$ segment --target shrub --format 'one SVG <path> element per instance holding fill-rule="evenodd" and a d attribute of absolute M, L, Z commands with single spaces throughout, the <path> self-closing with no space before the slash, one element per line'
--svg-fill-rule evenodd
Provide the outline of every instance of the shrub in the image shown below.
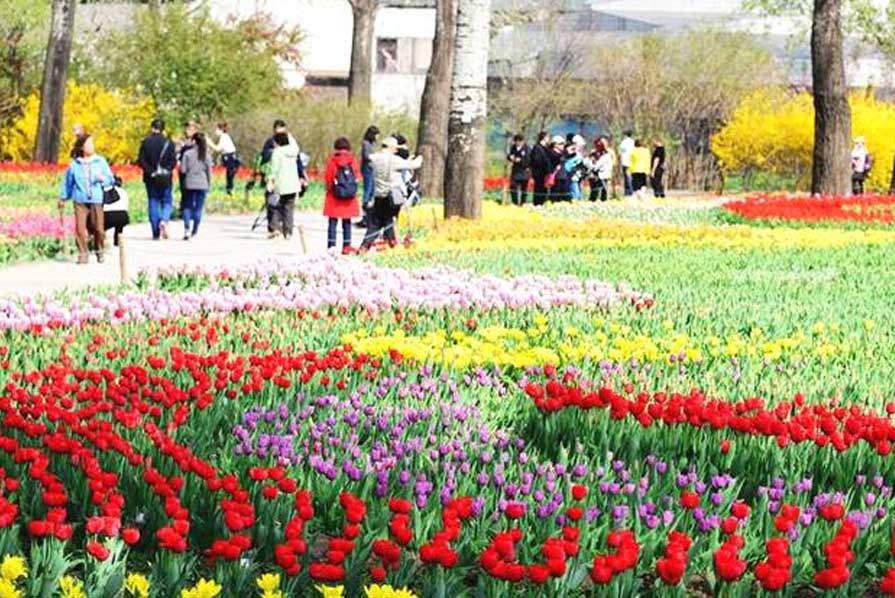
<path fill-rule="evenodd" d="M 114 163 L 130 162 L 135 160 L 140 142 L 155 111 L 153 100 L 126 92 L 109 90 L 93 84 L 79 84 L 70 80 L 67 85 L 63 119 L 62 144 L 63 152 L 59 159 L 65 161 L 67 150 L 73 143 L 73 126 L 78 123 L 95 136 L 96 151 Z M 0 135 L 0 146 L 5 157 L 17 161 L 26 161 L 31 159 L 38 125 L 39 107 L 39 95 L 35 92 L 26 100 L 22 116 L 7 130 Z"/>
<path fill-rule="evenodd" d="M 797 188 L 804 189 L 810 185 L 813 144 L 814 109 L 811 96 L 807 93 L 790 95 L 778 90 L 761 90 L 747 96 L 734 112 L 729 122 L 712 138 L 712 148 L 726 174 L 739 173 L 749 180 L 759 173 L 795 178 Z M 850 99 L 852 114 L 852 131 L 854 136 L 864 136 L 875 159 L 875 165 L 867 184 L 870 190 L 888 189 L 892 171 L 892 156 L 895 149 L 895 104 L 879 101 L 868 94 L 853 94 Z"/>
<path fill-rule="evenodd" d="M 279 102 L 272 102 L 269 106 L 229 120 L 234 140 L 248 166 L 260 150 L 264 142 L 271 134 L 273 121 L 278 118 L 283 119 L 300 143 L 302 150 L 311 157 L 311 168 L 323 168 L 337 137 L 344 136 L 351 140 L 353 152 L 359 153 L 362 136 L 369 125 L 374 122 L 384 132 L 380 138 L 398 131 L 408 138 L 411 149 L 415 147 L 417 121 L 407 115 L 396 113 L 373 112 L 368 108 L 354 106 L 348 107 L 344 101 L 337 100 L 308 98 L 299 93 L 291 93 Z"/>

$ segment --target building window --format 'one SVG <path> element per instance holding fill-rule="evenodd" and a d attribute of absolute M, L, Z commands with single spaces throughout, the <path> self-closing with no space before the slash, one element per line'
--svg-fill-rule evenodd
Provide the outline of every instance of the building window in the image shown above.
<path fill-rule="evenodd" d="M 425 73 L 428 71 L 432 58 L 433 40 L 424 38 L 412 38 L 413 48 L 413 62 L 412 69 L 414 73 Z"/>
<path fill-rule="evenodd" d="M 395 38 L 381 38 L 377 40 L 377 56 L 376 58 L 377 72 L 386 73 L 395 73 L 399 72 L 398 54 L 398 40 Z"/>

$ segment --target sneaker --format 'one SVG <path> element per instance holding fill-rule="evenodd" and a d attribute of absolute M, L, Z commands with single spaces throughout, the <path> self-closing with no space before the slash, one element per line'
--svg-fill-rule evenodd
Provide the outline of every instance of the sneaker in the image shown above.
<path fill-rule="evenodd" d="M 189 234 L 185 234 L 183 238 L 184 241 L 190 241 L 191 237 L 191 235 Z"/>
<path fill-rule="evenodd" d="M 348 246 L 343 246 L 342 251 L 342 255 L 350 255 L 354 253 L 354 249 L 352 247 Z"/>
<path fill-rule="evenodd" d="M 276 239 L 280 236 L 280 232 L 278 231 L 271 231 L 268 235 L 268 239 L 272 240 Z"/>
<path fill-rule="evenodd" d="M 88 255 L 86 254 L 82 254 L 78 256 L 77 260 L 77 264 L 87 264 L 88 262 Z"/>
<path fill-rule="evenodd" d="M 165 222 L 161 222 L 159 226 L 160 231 L 160 235 L 162 239 L 168 239 L 169 237 L 167 230 L 167 226 Z"/>
<path fill-rule="evenodd" d="M 97 262 L 99 263 L 103 263 L 104 261 L 104 254 L 101 252 L 97 252 L 96 254 Z"/>
<path fill-rule="evenodd" d="M 364 218 L 353 224 L 357 228 L 368 228 L 369 225 L 367 220 L 368 219 Z"/>

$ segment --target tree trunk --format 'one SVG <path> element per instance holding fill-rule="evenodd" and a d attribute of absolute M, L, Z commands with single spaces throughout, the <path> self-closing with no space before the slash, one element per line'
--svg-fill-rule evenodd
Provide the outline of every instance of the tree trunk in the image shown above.
<path fill-rule="evenodd" d="M 487 76 L 490 39 L 490 0 L 459 0 L 455 41 L 448 136 L 448 148 L 444 189 L 444 207 L 445 217 L 480 218 L 483 192 L 484 160 L 487 126 Z"/>
<path fill-rule="evenodd" d="M 53 0 L 51 26 L 44 67 L 36 144 L 34 152 L 34 161 L 56 163 L 59 154 L 67 72 L 70 60 L 74 22 L 75 0 Z"/>
<path fill-rule="evenodd" d="M 444 175 L 447 150 L 448 128 L 453 60 L 453 48 L 456 29 L 457 5 L 459 0 L 437 0 L 435 36 L 433 40 L 432 61 L 428 70 L 421 106 L 421 111 L 418 135 L 418 153 L 424 160 L 420 175 L 422 194 L 427 197 L 441 197 L 444 190 Z"/>
<path fill-rule="evenodd" d="M 372 92 L 373 46 L 373 40 L 376 11 L 378 7 L 378 0 L 349 0 L 352 8 L 353 20 L 352 48 L 350 65 L 348 98 L 349 104 L 370 104 Z"/>
<path fill-rule="evenodd" d="M 843 40 L 841 27 L 840 0 L 814 0 L 814 6 L 811 41 L 815 124 L 812 178 L 812 193 L 819 194 L 846 195 L 851 191 L 850 181 L 851 175 L 850 163 L 851 117 L 847 94 L 847 83 L 845 78 Z"/>

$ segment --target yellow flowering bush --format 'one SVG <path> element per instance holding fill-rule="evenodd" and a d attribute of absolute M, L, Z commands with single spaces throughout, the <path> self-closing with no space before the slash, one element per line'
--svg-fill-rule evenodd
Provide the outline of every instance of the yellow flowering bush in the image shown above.
<path fill-rule="evenodd" d="M 156 111 L 153 100 L 124 91 L 109 90 L 94 84 L 80 84 L 70 80 L 66 88 L 60 161 L 65 161 L 68 151 L 74 142 L 73 130 L 74 124 L 80 124 L 95 137 L 96 151 L 114 164 L 135 161 L 141 139 L 148 129 L 148 124 Z M 15 161 L 28 161 L 32 157 L 38 125 L 40 99 L 38 94 L 32 94 L 25 102 L 22 116 L 8 129 L 0 132 L 0 155 Z"/>
<path fill-rule="evenodd" d="M 809 93 L 791 95 L 781 90 L 759 90 L 746 97 L 734 112 L 729 122 L 712 138 L 712 148 L 726 173 L 764 172 L 795 177 L 798 188 L 806 188 L 810 181 L 814 126 L 814 112 L 812 99 Z M 892 156 L 895 151 L 895 104 L 876 100 L 866 94 L 858 93 L 850 97 L 853 136 L 865 136 L 869 151 L 875 156 L 875 164 L 868 182 L 868 189 L 888 190 L 892 171 Z"/>

